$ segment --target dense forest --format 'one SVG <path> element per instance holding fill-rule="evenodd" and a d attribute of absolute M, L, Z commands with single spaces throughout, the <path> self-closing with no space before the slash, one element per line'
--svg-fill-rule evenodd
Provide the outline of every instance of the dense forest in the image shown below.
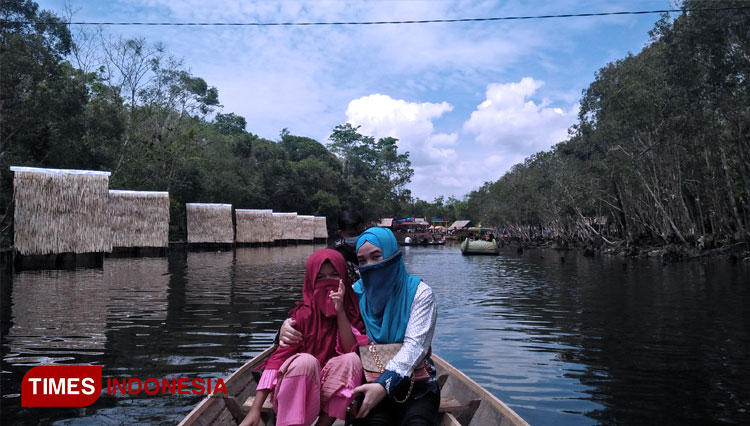
<path fill-rule="evenodd" d="M 343 207 L 362 211 L 367 219 L 411 214 L 414 202 L 407 187 L 413 173 L 408 153 L 399 153 L 396 138 L 375 139 L 360 133 L 348 123 L 333 128 L 327 144 L 280 129 L 278 141 L 265 140 L 247 131 L 244 117 L 222 111 L 218 90 L 199 77 L 191 74 L 184 63 L 168 54 L 164 46 L 146 41 L 110 36 L 94 28 L 71 29 L 63 18 L 42 10 L 33 1 L 3 2 L 0 95 L 0 220 L 7 245 L 12 214 L 12 165 L 111 171 L 110 188 L 170 191 L 173 223 L 183 222 L 185 202 L 231 202 L 236 208 L 261 208 L 326 216 L 334 220 Z"/>
<path fill-rule="evenodd" d="M 373 139 L 349 124 L 338 125 L 324 143 L 280 129 L 278 140 L 266 140 L 247 131 L 245 118 L 222 110 L 218 90 L 192 72 L 160 43 L 112 36 L 91 27 L 71 28 L 66 19 L 42 10 L 31 0 L 3 2 L 0 64 L 0 226 L 6 245 L 12 220 L 12 165 L 112 171 L 110 188 L 170 191 L 173 223 L 183 222 L 185 202 L 223 202 L 239 208 L 265 208 L 333 217 L 343 208 L 359 209 L 367 218 L 417 216 L 466 219 L 507 228 L 525 240 L 540 236 L 575 242 L 610 244 L 667 243 L 707 246 L 740 243 L 750 238 L 750 10 L 684 12 L 674 19 L 664 15 L 653 28 L 649 44 L 642 51 L 602 67 L 582 96 L 578 123 L 571 128 L 569 139 L 518 164 L 496 182 L 488 182 L 462 199 L 440 197 L 430 202 L 413 198 L 407 187 L 413 174 L 408 152 L 399 152 L 396 138 Z M 705 3 L 693 0 L 682 2 L 683 9 L 700 9 Z M 736 1 L 711 1 L 711 7 L 737 6 Z"/>
<path fill-rule="evenodd" d="M 571 129 L 570 138 L 554 146 L 550 151 L 537 153 L 516 166 L 496 182 L 487 183 L 468 195 L 468 209 L 476 219 L 509 226 L 530 240 L 543 232 L 545 237 L 576 242 L 610 244 L 671 244 L 707 247 L 750 242 L 750 42 L 750 9 L 726 11 L 687 12 L 672 20 L 664 16 L 650 33 L 650 42 L 641 52 L 611 63 L 597 72 L 594 81 L 583 93 L 578 123 Z M 710 7 L 737 7 L 737 1 L 710 1 Z M 708 3 L 690 0 L 683 3 L 682 8 L 699 9 Z"/>

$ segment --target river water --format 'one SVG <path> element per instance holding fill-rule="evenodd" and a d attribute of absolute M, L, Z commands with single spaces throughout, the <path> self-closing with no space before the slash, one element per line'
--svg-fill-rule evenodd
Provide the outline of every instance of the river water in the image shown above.
<path fill-rule="evenodd" d="M 456 246 L 403 248 L 409 273 L 421 276 L 434 290 L 439 304 L 439 315 L 433 350 L 505 402 L 532 425 L 671 425 L 750 424 L 750 265 L 715 262 L 692 262 L 664 265 L 654 260 L 635 260 L 612 257 L 587 258 L 576 253 L 547 250 L 505 251 L 498 257 L 463 257 Z M 127 424 L 176 424 L 201 397 L 164 395 L 104 396 L 88 408 L 20 408 L 20 382 L 26 371 L 37 365 L 102 365 L 104 377 L 224 377 L 270 344 L 288 309 L 300 298 L 305 258 L 320 246 L 268 248 L 244 248 L 226 252 L 171 252 L 168 258 L 105 259 L 102 269 L 24 272 L 3 276 L 0 298 L 2 345 L 1 391 L 2 424 L 112 425 Z"/>

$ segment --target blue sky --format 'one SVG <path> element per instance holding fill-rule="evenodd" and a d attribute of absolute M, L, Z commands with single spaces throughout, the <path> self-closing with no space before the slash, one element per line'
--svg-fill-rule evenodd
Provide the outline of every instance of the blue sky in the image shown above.
<path fill-rule="evenodd" d="M 169 53 L 183 60 L 192 73 L 218 88 L 224 113 L 233 112 L 247 118 L 247 130 L 275 141 L 283 127 L 293 134 L 311 137 L 325 144 L 334 126 L 347 122 L 361 126 L 361 132 L 377 137 L 395 136 L 401 149 L 409 151 L 415 174 L 409 187 L 415 197 L 431 201 L 439 195 L 460 197 L 488 181 L 495 181 L 518 162 L 565 139 L 569 127 L 575 123 L 581 92 L 593 81 L 596 71 L 610 62 L 641 50 L 649 38 L 648 34 L 658 14 L 492 22 L 406 25 L 297 27 L 105 27 L 105 32 L 164 43 Z M 515 16 L 665 9 L 672 8 L 668 1 L 469 1 L 447 0 L 319 1 L 131 0 L 70 0 L 77 21 L 262 22 L 409 20 Z M 37 1 L 44 10 L 63 11 L 63 0 Z"/>

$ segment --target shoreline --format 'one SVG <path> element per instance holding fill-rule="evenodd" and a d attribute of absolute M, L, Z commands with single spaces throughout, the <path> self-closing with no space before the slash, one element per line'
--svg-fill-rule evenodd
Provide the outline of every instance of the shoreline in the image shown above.
<path fill-rule="evenodd" d="M 656 243 L 636 244 L 628 244 L 624 242 L 619 242 L 612 244 L 607 244 L 602 241 L 589 243 L 562 241 L 550 239 L 536 239 L 529 241 L 525 241 L 515 238 L 509 238 L 499 242 L 499 247 L 515 247 L 520 251 L 527 249 L 541 248 L 559 250 L 573 250 L 582 251 L 584 256 L 591 257 L 602 255 L 637 258 L 660 258 L 664 263 L 668 263 L 704 259 L 723 259 L 733 263 L 741 263 L 750 264 L 750 243 L 744 242 L 733 243 L 710 248 L 702 248 L 671 243 L 661 244 Z"/>

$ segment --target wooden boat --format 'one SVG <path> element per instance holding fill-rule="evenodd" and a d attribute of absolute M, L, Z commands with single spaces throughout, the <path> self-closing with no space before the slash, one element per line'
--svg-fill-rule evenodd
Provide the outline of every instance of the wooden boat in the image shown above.
<path fill-rule="evenodd" d="M 471 240 L 467 238 L 462 242 L 460 247 L 463 255 L 499 255 L 500 251 L 496 240 L 489 241 L 479 240 Z"/>
<path fill-rule="evenodd" d="M 490 425 L 513 426 L 528 426 L 527 422 L 501 401 L 457 369 L 433 353 L 432 358 L 437 369 L 438 383 L 441 388 L 440 426 L 481 426 Z M 211 425 L 222 426 L 239 424 L 249 410 L 252 403 L 260 374 L 256 369 L 264 359 L 272 354 L 275 348 L 270 347 L 235 371 L 225 382 L 228 396 L 211 395 L 203 400 L 180 422 L 179 426 Z M 262 419 L 266 426 L 275 426 L 274 412 L 267 400 L 263 407 Z M 343 421 L 337 421 L 334 425 L 343 425 Z"/>

